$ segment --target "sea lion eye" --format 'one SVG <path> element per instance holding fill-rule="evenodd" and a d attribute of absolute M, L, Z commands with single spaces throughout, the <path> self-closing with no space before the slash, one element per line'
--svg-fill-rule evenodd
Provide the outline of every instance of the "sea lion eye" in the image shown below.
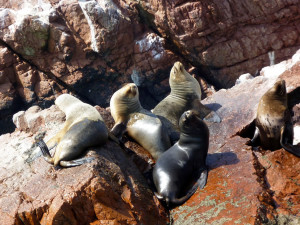
<path fill-rule="evenodd" d="M 176 66 L 174 69 L 174 73 L 177 74 L 177 71 L 178 73 Z"/>
<path fill-rule="evenodd" d="M 276 93 L 280 95 L 284 95 L 285 93 L 285 88 L 282 84 L 278 84 L 280 85 L 277 85 L 276 89 Z"/>

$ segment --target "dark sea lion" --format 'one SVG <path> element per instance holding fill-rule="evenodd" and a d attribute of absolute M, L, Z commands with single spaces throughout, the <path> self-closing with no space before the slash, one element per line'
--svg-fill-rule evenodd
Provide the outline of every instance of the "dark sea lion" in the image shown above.
<path fill-rule="evenodd" d="M 92 106 L 83 102 L 71 95 L 67 94 L 62 94 L 56 99 L 55 104 L 66 114 L 66 120 L 62 129 L 46 143 L 42 139 L 37 143 L 41 149 L 45 160 L 55 166 L 59 165 L 64 167 L 68 167 L 80 165 L 88 161 L 88 158 L 77 159 L 87 148 L 102 145 L 108 140 L 108 131 L 99 112 Z M 53 149 L 56 145 L 55 155 L 52 157 L 49 152 L 48 147 Z"/>
<path fill-rule="evenodd" d="M 204 106 L 201 102 L 201 89 L 198 81 L 185 70 L 183 65 L 179 62 L 175 62 L 171 70 L 170 75 L 169 82 L 171 90 L 170 94 L 160 102 L 156 106 L 152 111 L 154 114 L 159 116 L 166 125 L 170 131 L 174 134 L 174 130 L 178 130 L 178 122 L 180 117 L 184 112 L 188 110 L 193 109 L 198 111 L 202 119 L 211 122 L 220 122 L 221 120 L 219 116 L 215 112 Z M 176 137 L 171 139 L 179 140 Z"/>
<path fill-rule="evenodd" d="M 114 93 L 110 101 L 110 107 L 112 116 L 115 120 L 115 124 L 111 131 L 115 136 L 120 138 L 125 131 L 129 134 L 128 135 L 148 151 L 149 151 L 155 160 L 157 160 L 161 154 L 171 146 L 170 140 L 168 135 L 163 125 L 157 116 L 142 107 L 139 100 L 139 94 L 137 86 L 133 82 L 124 86 L 120 89 Z"/>
<path fill-rule="evenodd" d="M 285 81 L 284 80 L 280 80 L 275 83 L 273 87 L 268 90 L 260 99 L 257 111 L 257 115 L 255 121 L 256 127 L 254 136 L 250 142 L 255 145 L 260 141 L 260 145 L 265 149 L 275 150 L 283 147 L 287 151 L 299 157 L 300 157 L 300 148 L 292 145 L 293 143 L 293 128 L 292 119 L 288 107 L 288 101 L 287 97 Z"/>
<path fill-rule="evenodd" d="M 168 207 L 182 204 L 191 197 L 198 187 L 204 188 L 207 180 L 207 174 L 208 172 L 206 164 L 206 160 L 209 144 L 209 131 L 207 126 L 200 116 L 198 112 L 193 110 L 188 110 L 182 115 L 179 122 L 180 132 L 180 140 L 164 153 L 158 160 L 153 170 L 153 181 L 157 190 L 155 194 L 159 199 L 163 199 L 167 203 Z"/>

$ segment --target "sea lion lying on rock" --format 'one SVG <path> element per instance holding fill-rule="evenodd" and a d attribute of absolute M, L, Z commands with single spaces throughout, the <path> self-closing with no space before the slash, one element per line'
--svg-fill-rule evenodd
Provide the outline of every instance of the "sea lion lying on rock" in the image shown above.
<path fill-rule="evenodd" d="M 126 131 L 131 138 L 132 138 L 148 151 L 149 151 L 155 160 L 157 160 L 161 154 L 171 146 L 170 140 L 168 135 L 163 125 L 157 116 L 142 107 L 139 101 L 139 94 L 137 86 L 133 83 L 129 83 L 131 84 L 127 84 L 120 89 L 114 93 L 110 101 L 110 107 L 112 116 L 115 120 L 115 124 L 111 131 L 111 133 L 120 138 L 123 134 Z"/>
<path fill-rule="evenodd" d="M 65 167 L 77 166 L 89 161 L 89 158 L 75 159 L 83 153 L 87 148 L 104 144 L 108 138 L 108 130 L 99 112 L 92 106 L 83 102 L 69 94 L 62 94 L 55 100 L 55 104 L 66 114 L 66 120 L 62 129 L 46 143 L 41 139 L 37 143 L 41 149 L 45 160 L 55 166 L 59 165 Z M 56 150 L 53 157 L 49 153 L 48 147 L 51 149 L 55 147 L 56 145 Z"/>

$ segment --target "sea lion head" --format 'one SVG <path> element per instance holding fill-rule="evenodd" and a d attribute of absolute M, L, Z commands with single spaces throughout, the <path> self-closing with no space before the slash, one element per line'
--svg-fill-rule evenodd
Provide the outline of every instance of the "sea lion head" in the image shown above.
<path fill-rule="evenodd" d="M 128 102 L 137 101 L 139 98 L 139 94 L 137 86 L 133 83 L 127 83 L 129 84 L 125 84 L 121 89 L 119 89 L 116 93 L 118 92 L 118 96 L 120 100 L 120 101 L 124 101 Z"/>
<path fill-rule="evenodd" d="M 171 70 L 170 75 L 170 85 L 174 84 L 175 83 L 177 84 L 182 82 L 186 80 L 186 76 L 185 75 L 187 72 L 184 67 L 182 63 L 178 61 L 179 62 L 175 62 Z"/>
<path fill-rule="evenodd" d="M 197 98 L 201 99 L 201 89 L 199 84 L 197 80 L 191 75 L 186 71 L 182 63 L 180 62 L 175 62 L 171 70 L 170 75 L 169 82 L 171 89 L 171 93 L 176 96 L 180 98 L 181 97 L 185 98 L 188 96 L 193 96 Z"/>
<path fill-rule="evenodd" d="M 200 114 L 197 111 L 193 110 L 189 110 L 185 112 L 184 112 L 180 118 L 179 123 L 180 132 L 191 136 L 198 136 L 208 131 L 207 125 L 205 123 L 201 118 Z"/>
<path fill-rule="evenodd" d="M 133 83 L 129 83 L 125 85 L 120 89 L 114 93 L 110 101 L 110 106 L 112 115 L 116 122 L 119 119 L 123 120 L 129 116 L 129 114 L 140 110 L 141 106 L 139 100 L 139 94 L 137 86 Z"/>
<path fill-rule="evenodd" d="M 76 103 L 80 103 L 81 101 L 75 97 L 69 94 L 61 94 L 55 101 L 55 105 L 57 105 L 60 109 L 64 111 L 63 109 L 66 109 L 72 105 Z"/>
<path fill-rule="evenodd" d="M 286 89 L 285 80 L 278 80 L 273 86 L 273 87 L 269 89 L 266 93 L 266 96 L 277 99 L 282 99 L 286 97 Z"/>

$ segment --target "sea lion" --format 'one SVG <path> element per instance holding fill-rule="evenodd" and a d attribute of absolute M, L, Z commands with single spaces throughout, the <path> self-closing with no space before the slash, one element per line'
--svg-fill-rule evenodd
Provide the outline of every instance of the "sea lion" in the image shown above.
<path fill-rule="evenodd" d="M 110 103 L 111 114 L 114 120 L 115 120 L 115 124 L 111 131 L 111 133 L 120 138 L 125 131 L 129 134 L 128 135 L 148 151 L 156 161 L 162 153 L 171 146 L 170 142 L 169 137 L 165 131 L 163 126 L 159 118 L 149 111 L 144 109 L 141 105 L 139 99 L 139 94 L 137 86 L 133 83 L 129 83 L 124 86 L 113 94 L 111 98 Z"/>
<path fill-rule="evenodd" d="M 255 146 L 260 140 L 260 145 L 265 149 L 276 150 L 282 147 L 289 152 L 299 157 L 300 157 L 300 151 L 299 147 L 293 145 L 293 128 L 292 119 L 288 107 L 288 101 L 285 82 L 284 80 L 280 80 L 275 83 L 273 87 L 268 90 L 260 99 L 257 111 L 257 115 L 255 121 L 255 131 L 254 136 L 250 142 Z"/>
<path fill-rule="evenodd" d="M 190 110 L 185 112 L 184 112 L 179 121 L 180 133 L 180 139 L 158 159 L 153 171 L 153 181 L 157 190 L 155 194 L 159 199 L 163 199 L 166 203 L 168 207 L 181 204 L 191 197 L 198 187 L 203 188 L 206 184 L 208 170 L 206 164 L 206 160 L 209 144 L 209 131 L 207 126 L 204 121 L 200 118 L 200 114 L 194 110 Z"/>
<path fill-rule="evenodd" d="M 185 70 L 183 64 L 179 62 L 175 62 L 171 70 L 170 75 L 169 82 L 171 90 L 170 94 L 161 101 L 156 106 L 152 111 L 156 116 L 157 114 L 167 126 L 169 131 L 179 130 L 178 127 L 178 122 L 180 117 L 184 112 L 188 110 L 193 109 L 198 111 L 202 119 L 206 121 L 213 122 L 220 122 L 221 120 L 219 116 L 213 111 L 204 106 L 201 102 L 201 89 L 198 81 Z"/>
<path fill-rule="evenodd" d="M 46 144 L 42 139 L 37 143 L 41 149 L 45 160 L 55 166 L 59 165 L 65 167 L 76 166 L 88 162 L 85 158 L 74 160 L 79 156 L 89 147 L 98 146 L 104 144 L 108 138 L 108 130 L 99 112 L 92 106 L 83 102 L 69 94 L 62 94 L 55 100 L 55 104 L 66 114 L 66 120 L 62 129 L 53 137 Z M 54 148 L 56 145 L 56 149 L 53 158 L 50 154 L 48 148 Z"/>

